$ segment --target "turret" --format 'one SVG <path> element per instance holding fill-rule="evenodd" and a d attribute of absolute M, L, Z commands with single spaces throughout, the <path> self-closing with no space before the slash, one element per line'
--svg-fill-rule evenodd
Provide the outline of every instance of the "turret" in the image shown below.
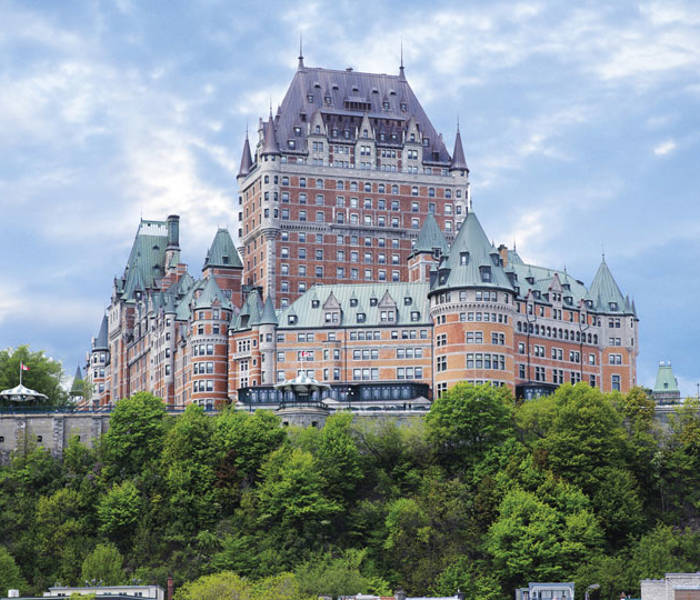
<path fill-rule="evenodd" d="M 246 177 L 250 172 L 253 166 L 249 141 L 248 133 L 246 129 L 246 135 L 243 148 L 240 165 L 239 172 L 237 176 L 239 178 Z"/>
<path fill-rule="evenodd" d="M 218 286 L 228 298 L 236 303 L 240 302 L 241 285 L 243 265 L 239 255 L 234 245 L 230 234 L 226 228 L 219 228 L 209 249 L 202 270 L 204 278 L 215 278 Z"/>
<path fill-rule="evenodd" d="M 441 257 L 447 252 L 448 246 L 446 240 L 439 227 L 432 213 L 429 213 L 424 221 L 416 241 L 408 258 L 409 277 L 409 281 L 417 281 L 426 282 L 430 280 L 430 270 L 437 265 Z"/>

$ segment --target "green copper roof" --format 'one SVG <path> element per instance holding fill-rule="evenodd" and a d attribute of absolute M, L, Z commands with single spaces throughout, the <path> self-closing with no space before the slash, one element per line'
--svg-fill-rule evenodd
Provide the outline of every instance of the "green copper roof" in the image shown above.
<path fill-rule="evenodd" d="M 81 384 L 83 379 L 81 370 L 79 365 L 78 367 L 77 365 L 73 380 L 70 392 L 71 395 L 82 395 L 82 389 Z"/>
<path fill-rule="evenodd" d="M 679 392 L 678 382 L 672 371 L 671 362 L 660 362 L 653 391 L 656 392 Z"/>
<path fill-rule="evenodd" d="M 253 289 L 247 296 L 243 304 L 239 313 L 234 320 L 233 317 L 228 329 L 237 330 L 243 330 L 248 329 L 253 325 L 260 324 L 261 316 L 263 308 L 261 299 L 257 291 Z"/>
<path fill-rule="evenodd" d="M 108 350 L 108 320 L 106 315 L 103 315 L 99 331 L 96 337 L 94 345 L 92 350 Z"/>
<path fill-rule="evenodd" d="M 440 254 L 445 254 L 448 250 L 448 244 L 435 219 L 432 213 L 429 213 L 425 219 L 420 230 L 415 244 L 411 252 L 411 256 L 423 252 L 433 253 L 435 249 L 439 249 Z"/>
<path fill-rule="evenodd" d="M 500 263 L 500 255 L 488 239 L 475 213 L 469 212 L 460 229 L 458 234 L 449 250 L 447 257 L 441 262 L 438 268 L 438 277 L 431 291 L 466 287 L 497 288 L 509 290 L 513 289 L 509 279 Z"/>
<path fill-rule="evenodd" d="M 195 309 L 208 308 L 214 306 L 218 306 L 225 309 L 230 310 L 232 309 L 232 304 L 230 300 L 226 298 L 216 282 L 215 277 L 210 277 L 205 280 L 204 287 L 195 302 Z"/>
<path fill-rule="evenodd" d="M 161 221 L 141 220 L 130 254 L 124 276 L 126 280 L 122 297 L 126 300 L 133 299 L 133 293 L 138 290 L 154 289 L 154 280 L 162 278 L 165 272 L 165 252 L 168 242 L 167 222 Z"/>
<path fill-rule="evenodd" d="M 219 228 L 209 249 L 204 263 L 203 270 L 208 267 L 239 268 L 243 266 L 239 255 L 234 245 L 231 237 L 227 229 L 223 228 Z"/>
<path fill-rule="evenodd" d="M 614 312 L 630 314 L 632 310 L 614 279 L 603 257 L 601 263 L 590 287 L 589 292 L 589 298 L 598 304 L 595 309 L 602 312 Z"/>
<path fill-rule="evenodd" d="M 279 328 L 361 327 L 382 325 L 389 326 L 422 326 L 430 324 L 428 297 L 428 284 L 423 282 L 409 282 L 395 283 L 377 282 L 379 283 L 331 284 L 314 286 L 289 306 L 281 311 L 279 317 Z M 341 310 L 340 322 L 326 322 L 326 313 Z M 388 311 L 392 311 L 393 321 L 386 319 Z M 412 320 L 412 313 L 417 313 L 417 320 Z M 385 320 L 382 320 L 382 310 L 385 314 Z"/>
<path fill-rule="evenodd" d="M 262 314 L 258 323 L 259 325 L 268 324 L 277 325 L 278 323 L 274 307 L 271 296 L 268 296 L 265 302 Z"/>

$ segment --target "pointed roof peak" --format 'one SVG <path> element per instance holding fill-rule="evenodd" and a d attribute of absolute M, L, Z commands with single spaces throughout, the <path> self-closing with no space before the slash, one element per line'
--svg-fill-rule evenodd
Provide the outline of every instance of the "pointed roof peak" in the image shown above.
<path fill-rule="evenodd" d="M 513 287 L 501 264 L 499 255 L 493 252 L 491 244 L 474 211 L 469 211 L 449 251 L 446 260 L 442 261 L 438 269 L 438 281 L 435 289 L 439 289 L 467 287 L 493 287 L 512 290 Z"/>
<path fill-rule="evenodd" d="M 242 268 L 242 262 L 231 237 L 228 229 L 219 227 L 217 231 L 211 246 L 207 254 L 202 270 L 212 267 L 225 268 Z"/>
<path fill-rule="evenodd" d="M 419 232 L 418 237 L 410 255 L 412 256 L 422 252 L 433 253 L 437 247 L 442 255 L 448 251 L 448 244 L 433 214 L 429 212 L 424 221 Z"/>
<path fill-rule="evenodd" d="M 269 121 L 263 125 L 263 146 L 261 154 L 279 154 L 279 147 L 276 138 L 272 113 L 271 104 L 270 106 Z"/>
<path fill-rule="evenodd" d="M 612 311 L 617 312 L 625 310 L 625 299 L 608 266 L 603 257 L 589 290 L 589 296 L 592 298 L 597 296 L 600 309 L 606 312 Z"/>
<path fill-rule="evenodd" d="M 93 350 L 108 350 L 108 321 L 106 313 L 102 319 L 99 331 L 96 338 L 94 343 Z"/>
<path fill-rule="evenodd" d="M 274 325 L 278 325 L 278 320 L 275 311 L 271 296 L 268 295 L 263 308 L 262 314 L 258 323 L 258 324 L 263 325 L 269 324 Z"/>
<path fill-rule="evenodd" d="M 241 177 L 248 175 L 253 165 L 249 141 L 248 132 L 248 128 L 246 125 L 246 134 L 242 153 L 240 166 L 238 176 Z"/>
<path fill-rule="evenodd" d="M 462 170 L 469 171 L 464 154 L 459 126 L 459 119 L 457 122 L 457 130 L 455 140 L 455 145 L 450 166 L 450 170 Z"/>

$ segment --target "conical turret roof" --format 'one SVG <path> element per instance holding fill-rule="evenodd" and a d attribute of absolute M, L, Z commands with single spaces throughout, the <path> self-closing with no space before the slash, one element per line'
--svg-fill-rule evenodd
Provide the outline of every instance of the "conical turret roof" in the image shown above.
<path fill-rule="evenodd" d="M 218 304 L 222 308 L 230 310 L 232 309 L 232 305 L 229 299 L 226 298 L 216 282 L 215 277 L 209 277 L 206 281 L 203 289 L 195 303 L 195 309 L 208 308 Z"/>
<path fill-rule="evenodd" d="M 81 385 L 83 379 L 81 370 L 79 365 L 78 365 L 75 372 L 70 391 L 70 395 L 82 395 L 83 391 Z"/>
<path fill-rule="evenodd" d="M 96 337 L 94 342 L 93 351 L 100 350 L 108 350 L 108 320 L 106 315 L 103 315 L 99 331 Z"/>
<path fill-rule="evenodd" d="M 253 165 L 249 141 L 248 134 L 246 130 L 246 135 L 243 148 L 238 176 L 241 177 L 247 176 Z"/>
<path fill-rule="evenodd" d="M 418 237 L 410 255 L 412 256 L 422 252 L 433 253 L 437 247 L 442 255 L 448 252 L 448 244 L 437 222 L 432 213 L 429 213 L 422 224 Z"/>
<path fill-rule="evenodd" d="M 451 162 L 450 166 L 450 170 L 469 170 L 466 161 L 463 149 L 460 131 L 458 126 L 455 140 L 455 144 Z"/>
<path fill-rule="evenodd" d="M 263 146 L 261 154 L 278 154 L 280 153 L 278 144 L 276 138 L 273 117 L 270 111 L 269 120 L 264 126 L 263 139 Z"/>
<path fill-rule="evenodd" d="M 512 291 L 513 287 L 500 262 L 500 257 L 497 251 L 493 250 L 491 244 L 474 212 L 468 213 L 453 243 L 445 260 L 440 263 L 437 280 L 432 290 L 471 287 L 482 287 L 499 288 Z"/>
<path fill-rule="evenodd" d="M 278 323 L 274 307 L 271 296 L 268 295 L 263 308 L 263 311 L 257 324 L 262 325 L 277 325 Z"/>
<path fill-rule="evenodd" d="M 625 299 L 609 268 L 603 256 L 601 263 L 590 287 L 589 292 L 589 297 L 597 299 L 599 306 L 599 310 L 606 312 L 623 312 L 625 308 Z"/>
<path fill-rule="evenodd" d="M 226 228 L 219 228 L 208 252 L 204 263 L 203 270 L 209 267 L 230 268 L 242 268 L 242 263 L 239 255 L 234 245 L 229 232 Z"/>
<path fill-rule="evenodd" d="M 653 391 L 658 393 L 661 392 L 678 392 L 679 389 L 677 380 L 672 371 L 671 362 L 660 362 Z"/>

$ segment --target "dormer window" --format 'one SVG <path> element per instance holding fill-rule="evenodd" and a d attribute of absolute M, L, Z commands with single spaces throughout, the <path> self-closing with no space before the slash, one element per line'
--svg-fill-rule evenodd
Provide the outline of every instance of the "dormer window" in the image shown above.
<path fill-rule="evenodd" d="M 411 311 L 410 316 L 411 321 L 414 322 L 418 322 L 420 319 L 420 312 L 418 311 Z"/>
<path fill-rule="evenodd" d="M 356 298 L 351 298 L 350 301 L 350 306 L 353 307 L 357 307 L 358 303 L 358 299 Z"/>
<path fill-rule="evenodd" d="M 426 137 L 422 139 L 422 143 L 424 147 L 428 147 L 430 143 L 429 138 Z"/>
<path fill-rule="evenodd" d="M 312 308 L 318 308 L 320 304 L 319 300 L 315 299 L 317 300 L 312 300 Z"/>
<path fill-rule="evenodd" d="M 327 104 L 331 104 L 331 97 L 328 95 L 327 94 L 324 98 L 325 103 Z"/>
<path fill-rule="evenodd" d="M 370 306 L 377 306 L 378 302 L 378 300 L 376 297 L 372 297 L 371 299 L 370 297 Z"/>
<path fill-rule="evenodd" d="M 320 135 L 321 131 L 320 125 L 316 125 L 315 128 L 315 133 Z"/>
<path fill-rule="evenodd" d="M 460 265 L 467 265 L 469 261 L 469 252 L 461 252 L 460 255 Z"/>
<path fill-rule="evenodd" d="M 410 297 L 404 297 L 404 305 L 408 306 L 412 305 L 412 298 Z"/>
<path fill-rule="evenodd" d="M 229 257 L 227 256 L 222 256 L 222 263 L 225 264 L 229 264 Z"/>
<path fill-rule="evenodd" d="M 364 138 L 368 138 L 368 131 L 369 130 L 365 129 L 363 131 L 363 136 Z"/>
<path fill-rule="evenodd" d="M 610 310 L 615 311 L 619 310 L 618 309 L 618 303 L 616 302 L 609 302 Z"/>
<path fill-rule="evenodd" d="M 295 125 L 294 130 L 295 135 L 300 136 L 301 134 L 301 128 Z"/>
<path fill-rule="evenodd" d="M 400 109 L 402 112 L 406 112 L 407 110 L 407 104 L 405 103 L 401 103 L 400 105 Z"/>
<path fill-rule="evenodd" d="M 314 99 L 314 98 L 313 94 L 309 94 L 308 96 L 307 94 L 307 100 L 309 103 L 313 103 Z"/>
<path fill-rule="evenodd" d="M 491 267 L 487 266 L 483 266 L 479 268 L 479 269 L 481 277 L 481 281 L 484 282 L 491 282 L 492 280 L 492 276 Z"/>
<path fill-rule="evenodd" d="M 384 101 L 382 105 L 384 110 L 389 110 L 390 108 L 390 103 L 388 101 Z"/>
<path fill-rule="evenodd" d="M 497 254 L 492 254 L 492 259 L 494 266 L 499 266 L 500 264 L 500 256 Z"/>
<path fill-rule="evenodd" d="M 366 320 L 366 314 L 364 313 L 357 313 L 357 322 L 360 323 L 364 323 Z"/>
<path fill-rule="evenodd" d="M 289 325 L 293 325 L 297 323 L 298 318 L 297 315 L 288 315 L 288 323 Z"/>

